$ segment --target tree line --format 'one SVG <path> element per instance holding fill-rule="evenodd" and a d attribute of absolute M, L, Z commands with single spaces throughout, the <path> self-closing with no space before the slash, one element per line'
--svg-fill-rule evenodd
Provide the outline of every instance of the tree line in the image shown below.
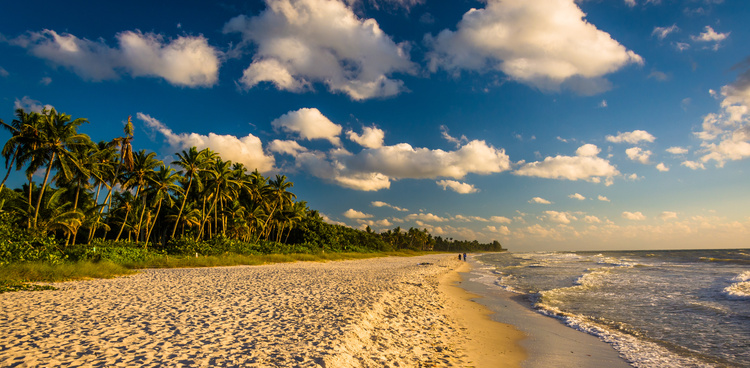
<path fill-rule="evenodd" d="M 326 223 L 317 212 L 290 191 L 294 184 L 284 175 L 268 177 L 239 163 L 223 160 L 219 154 L 208 148 L 200 150 L 194 147 L 175 154 L 178 158 L 169 164 L 157 159 L 155 152 L 133 149 L 134 128 L 129 117 L 122 136 L 96 143 L 77 130 L 88 120 L 60 113 L 53 109 L 31 112 L 15 109 L 15 119 L 10 123 L 0 122 L 11 135 L 2 149 L 6 171 L 0 187 L 0 212 L 5 223 L 14 227 L 8 232 L 26 236 L 53 237 L 61 249 L 105 241 L 133 243 L 144 248 L 167 249 L 171 246 L 190 244 L 189 252 L 201 247 L 203 253 L 229 249 L 243 243 L 245 248 L 264 248 L 266 252 L 282 251 L 355 251 L 408 249 L 421 250 L 443 249 L 443 239 L 433 238 L 426 230 L 397 228 L 378 234 L 368 228 L 364 231 Z M 20 188 L 10 189 L 4 185 L 13 171 L 23 172 L 26 182 Z M 35 181 L 36 172 L 45 172 L 41 183 Z M 215 249 L 204 249 L 206 244 L 213 244 Z"/>

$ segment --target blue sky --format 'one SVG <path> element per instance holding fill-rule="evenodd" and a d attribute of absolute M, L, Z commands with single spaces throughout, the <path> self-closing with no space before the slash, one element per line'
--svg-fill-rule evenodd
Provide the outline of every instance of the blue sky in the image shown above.
<path fill-rule="evenodd" d="M 97 2 L 65 2 L 31 1 L 0 4 L 0 119 L 12 121 L 15 108 L 38 109 L 46 105 L 91 122 L 80 129 L 97 141 L 119 136 L 129 115 L 136 126 L 134 148 L 155 150 L 166 163 L 188 146 L 211 147 L 225 158 L 259 168 L 265 175 L 286 174 L 295 184 L 293 192 L 332 222 L 378 230 L 416 226 L 445 237 L 499 241 L 512 250 L 583 250 L 747 247 L 750 239 L 750 197 L 747 187 L 750 151 L 750 4 L 740 0 L 617 0 L 607 1 L 537 0 L 438 1 L 432 0 L 277 0 L 238 2 Z M 19 186 L 24 177 L 19 172 L 10 186 Z"/>

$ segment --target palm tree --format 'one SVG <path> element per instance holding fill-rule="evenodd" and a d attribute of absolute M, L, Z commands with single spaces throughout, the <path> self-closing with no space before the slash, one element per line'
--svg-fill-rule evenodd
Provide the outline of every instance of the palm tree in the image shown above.
<path fill-rule="evenodd" d="M 234 171 L 231 169 L 232 161 L 224 161 L 217 157 L 211 170 L 213 177 L 210 184 L 207 189 L 212 192 L 213 201 L 209 210 L 206 214 L 205 220 L 213 212 L 214 214 L 214 232 L 218 232 L 218 211 L 217 204 L 223 205 L 224 201 L 232 198 L 232 194 L 236 194 L 239 188 L 243 185 L 242 182 L 234 177 Z M 226 227 L 224 218 L 222 221 L 222 231 L 224 232 Z M 202 227 L 199 235 L 202 235 L 203 229 Z"/>
<path fill-rule="evenodd" d="M 175 223 L 171 236 L 174 237 L 184 208 L 194 180 L 199 177 L 198 173 L 203 170 L 207 163 L 206 158 L 210 151 L 206 149 L 198 151 L 196 147 L 192 147 L 187 151 L 182 150 L 182 153 L 177 153 L 179 160 L 173 162 L 173 164 L 180 166 L 183 170 L 183 177 L 187 179 L 187 188 L 185 189 L 183 198 Z M 201 183 L 196 180 L 199 184 Z"/>
<path fill-rule="evenodd" d="M 90 141 L 87 135 L 78 133 L 77 128 L 88 120 L 80 118 L 71 121 L 71 116 L 63 113 L 58 113 L 54 108 L 49 111 L 43 110 L 39 117 L 40 121 L 39 130 L 40 134 L 36 138 L 37 148 L 23 151 L 20 159 L 24 161 L 30 158 L 30 167 L 43 167 L 46 163 L 47 167 L 39 196 L 37 200 L 32 224 L 35 228 L 42 202 L 42 198 L 49 179 L 53 163 L 57 162 L 62 176 L 66 178 L 72 177 L 71 166 L 76 167 L 80 170 L 84 170 L 71 152 L 72 148 L 83 145 L 87 145 Z"/>
<path fill-rule="evenodd" d="M 292 193 L 287 191 L 287 189 L 293 187 L 294 183 L 286 181 L 286 175 L 276 175 L 276 178 L 270 182 L 269 200 L 273 203 L 271 211 L 266 220 L 261 231 L 261 235 L 265 234 L 266 238 L 270 235 L 270 231 L 267 232 L 268 228 L 268 224 L 277 209 L 291 203 L 297 197 Z"/>
<path fill-rule="evenodd" d="M 139 237 L 146 206 L 146 195 L 140 197 L 141 192 L 143 192 L 147 183 L 147 178 L 153 174 L 155 168 L 164 164 L 159 160 L 155 159 L 156 153 L 154 152 L 147 153 L 144 149 L 134 154 L 134 160 L 133 169 L 129 172 L 127 180 L 122 184 L 123 188 L 137 188 L 133 200 L 136 201 L 142 197 L 143 205 L 142 211 L 135 229 Z M 116 239 L 118 241 L 128 220 L 128 212 Z"/>
<path fill-rule="evenodd" d="M 181 193 L 182 189 L 176 182 L 178 180 L 179 176 L 173 169 L 162 164 L 153 176 L 147 177 L 151 184 L 151 190 L 153 194 L 153 200 L 156 200 L 157 204 L 157 208 L 153 224 L 147 232 L 146 237 L 146 243 L 143 248 L 147 247 L 151 234 L 156 224 L 161 208 L 162 202 L 166 200 L 170 207 L 174 205 L 174 200 L 170 193 L 171 192 Z"/>
<path fill-rule="evenodd" d="M 130 171 L 133 171 L 134 160 L 131 142 L 133 139 L 133 131 L 134 131 L 130 115 L 123 130 L 126 136 L 122 137 L 117 137 L 108 143 L 108 147 L 119 150 L 120 153 L 119 158 L 114 174 L 110 177 L 111 181 L 109 187 L 109 191 L 103 203 L 109 203 L 108 208 L 109 212 L 111 209 L 111 197 L 114 189 L 120 177 L 123 167 Z M 102 213 L 103 209 L 99 212 Z"/>

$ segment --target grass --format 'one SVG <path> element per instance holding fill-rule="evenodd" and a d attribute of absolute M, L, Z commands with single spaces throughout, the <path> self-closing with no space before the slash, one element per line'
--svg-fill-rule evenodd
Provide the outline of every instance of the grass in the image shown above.
<path fill-rule="evenodd" d="M 102 278 L 110 278 L 137 273 L 137 269 L 152 268 L 175 268 L 253 265 L 296 262 L 300 261 L 311 262 L 322 262 L 344 260 L 351 260 L 392 256 L 407 257 L 428 254 L 432 252 L 398 251 L 399 252 L 351 253 L 288 254 L 244 255 L 229 253 L 219 256 L 200 256 L 196 257 L 186 256 L 166 256 L 154 258 L 146 261 L 118 264 L 107 261 L 97 262 L 85 262 L 65 263 L 56 265 L 44 263 L 19 263 L 0 267 L 0 293 L 11 291 L 28 290 L 33 291 L 55 289 L 49 285 L 37 285 L 32 283 L 45 282 L 53 282 Z"/>

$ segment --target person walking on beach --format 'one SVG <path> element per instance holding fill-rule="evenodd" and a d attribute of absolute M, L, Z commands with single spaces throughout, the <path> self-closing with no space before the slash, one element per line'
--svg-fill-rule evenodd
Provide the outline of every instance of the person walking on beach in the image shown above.
<path fill-rule="evenodd" d="M 459 252 L 458 258 L 459 262 L 462 258 L 462 256 Z"/>
<path fill-rule="evenodd" d="M 463 253 L 463 261 L 466 261 L 466 253 Z"/>

